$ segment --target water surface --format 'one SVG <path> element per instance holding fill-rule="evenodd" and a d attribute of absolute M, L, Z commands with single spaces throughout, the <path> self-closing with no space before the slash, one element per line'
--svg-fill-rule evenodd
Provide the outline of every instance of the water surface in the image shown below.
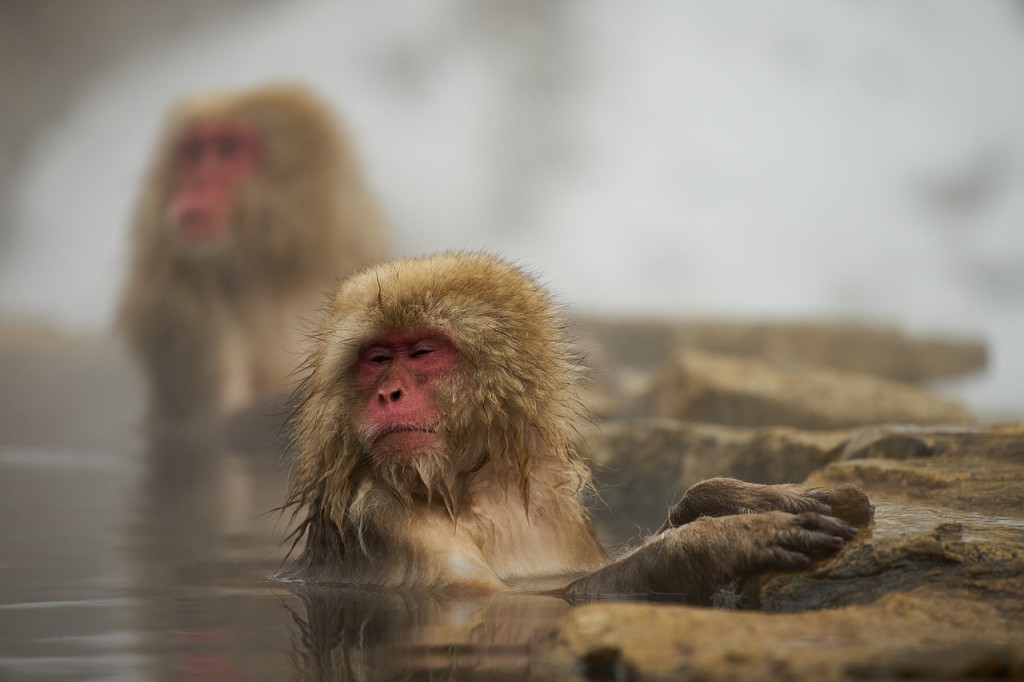
<path fill-rule="evenodd" d="M 272 434 L 256 430 L 248 446 L 225 445 L 221 439 L 198 436 L 157 445 L 140 436 L 141 389 L 130 368 L 107 348 L 55 345 L 5 345 L 0 338 L 0 680 L 270 680 L 293 679 L 556 679 L 536 651 L 567 604 L 552 598 L 528 596 L 449 600 L 436 596 L 325 588 L 300 589 L 270 579 L 285 557 L 286 521 L 272 511 L 283 499 L 288 470 Z"/>

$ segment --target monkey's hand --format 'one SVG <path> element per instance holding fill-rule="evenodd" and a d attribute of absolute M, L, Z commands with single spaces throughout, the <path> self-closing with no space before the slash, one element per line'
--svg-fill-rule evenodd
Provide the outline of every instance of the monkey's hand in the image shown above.
<path fill-rule="evenodd" d="M 864 492 L 857 486 L 851 483 L 845 483 L 835 488 L 816 488 L 803 490 L 802 495 L 818 500 L 827 504 L 831 511 L 831 515 L 857 526 L 866 527 L 873 518 L 875 507 Z"/>
<path fill-rule="evenodd" d="M 846 541 L 854 538 L 858 532 L 856 528 L 840 519 L 812 512 L 793 514 L 782 512 L 761 513 L 700 520 L 679 531 L 686 532 L 691 536 L 709 539 L 709 552 L 720 557 L 718 567 L 726 572 L 728 579 L 747 577 L 766 572 L 799 570 L 809 567 L 813 561 L 836 553 Z"/>
<path fill-rule="evenodd" d="M 713 478 L 693 485 L 670 511 L 668 518 L 658 532 L 684 525 L 702 517 L 714 517 L 774 511 L 783 511 L 791 513 L 814 512 L 835 516 L 855 525 L 866 526 L 872 518 L 874 509 L 867 497 L 857 486 L 847 483 L 833 489 L 808 489 L 793 485 L 763 485 L 744 482 L 729 478 Z"/>
<path fill-rule="evenodd" d="M 763 513 L 701 518 L 682 527 L 668 529 L 629 555 L 569 585 L 565 590 L 567 596 L 664 593 L 678 595 L 691 603 L 707 603 L 713 594 L 734 579 L 771 571 L 787 571 L 805 569 L 815 560 L 836 553 L 846 541 L 856 537 L 857 529 L 842 520 L 812 512 L 793 514 L 775 511 Z"/>

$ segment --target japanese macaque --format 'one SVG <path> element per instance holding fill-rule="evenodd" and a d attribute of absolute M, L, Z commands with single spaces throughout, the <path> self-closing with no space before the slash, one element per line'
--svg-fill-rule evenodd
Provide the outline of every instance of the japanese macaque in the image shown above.
<path fill-rule="evenodd" d="M 140 358 L 151 388 L 151 421 L 170 423 L 221 416 L 251 405 L 254 400 L 279 392 L 286 395 L 293 387 L 285 381 L 300 363 L 309 330 L 302 327 L 314 316 L 324 293 L 351 272 L 386 257 L 386 239 L 376 205 L 363 183 L 354 155 L 331 113 L 305 89 L 281 85 L 246 92 L 192 96 L 181 101 L 172 111 L 136 212 L 132 263 L 118 321 L 134 353 Z"/>
<path fill-rule="evenodd" d="M 571 447 L 583 412 L 578 389 L 579 359 L 551 297 L 528 275 L 511 264 L 485 254 L 446 254 L 390 263 L 365 270 L 347 280 L 330 300 L 295 416 L 296 471 L 287 504 L 301 521 L 293 534 L 306 543 L 299 558 L 278 576 L 283 579 L 339 584 L 479 591 L 550 588 L 570 599 L 592 595 L 668 593 L 702 604 L 730 581 L 766 571 L 798 569 L 836 551 L 856 533 L 851 525 L 830 515 L 827 494 L 809 496 L 794 487 L 753 485 L 721 478 L 703 483 L 696 498 L 722 490 L 722 498 L 706 518 L 689 518 L 693 495 L 685 497 L 663 529 L 631 553 L 611 561 L 595 538 L 582 498 L 590 483 L 590 471 Z"/>

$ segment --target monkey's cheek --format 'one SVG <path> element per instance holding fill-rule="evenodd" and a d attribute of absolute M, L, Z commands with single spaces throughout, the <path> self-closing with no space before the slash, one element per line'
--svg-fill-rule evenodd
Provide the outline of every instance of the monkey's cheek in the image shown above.
<path fill-rule="evenodd" d="M 412 460 L 431 453 L 437 450 L 441 443 L 441 439 L 436 433 L 424 431 L 396 431 L 383 436 L 374 445 L 375 454 L 380 458 L 392 461 Z"/>

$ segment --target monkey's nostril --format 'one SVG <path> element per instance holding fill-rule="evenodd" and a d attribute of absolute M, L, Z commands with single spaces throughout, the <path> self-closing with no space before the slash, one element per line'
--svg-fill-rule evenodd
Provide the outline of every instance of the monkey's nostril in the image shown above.
<path fill-rule="evenodd" d="M 401 395 L 401 391 L 396 389 L 389 394 L 390 402 L 396 402 L 400 399 Z"/>

